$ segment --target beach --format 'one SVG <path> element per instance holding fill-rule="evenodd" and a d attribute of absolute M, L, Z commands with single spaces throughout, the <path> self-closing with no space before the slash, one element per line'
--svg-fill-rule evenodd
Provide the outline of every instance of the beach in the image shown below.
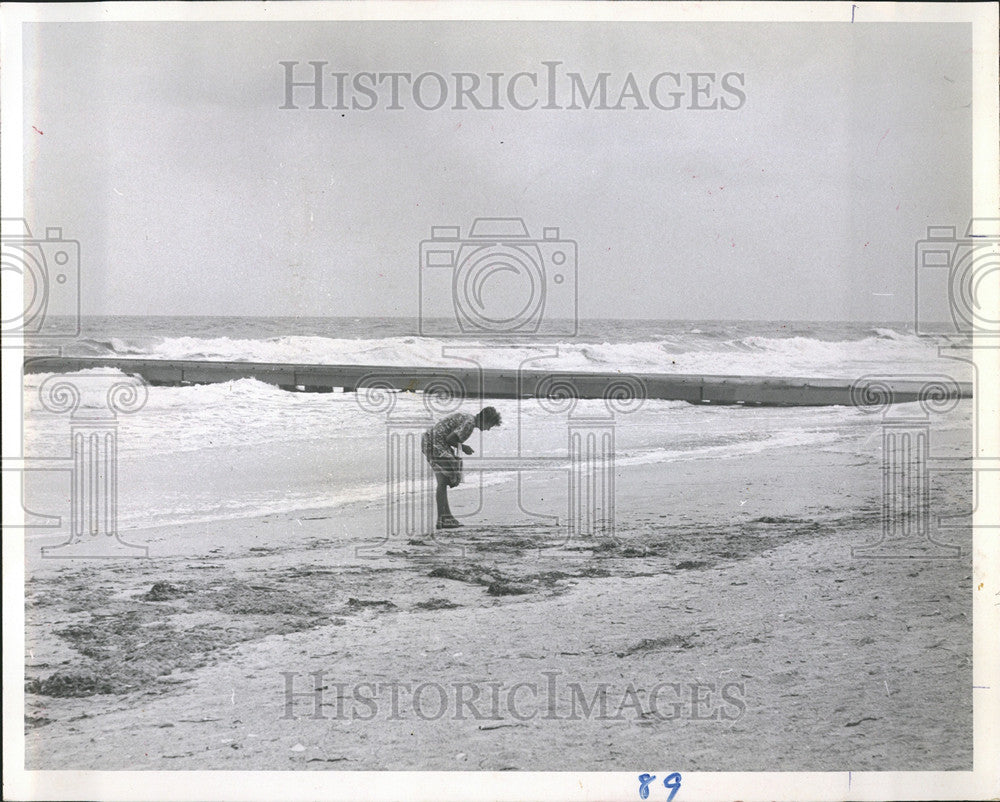
<path fill-rule="evenodd" d="M 566 476 L 558 471 L 523 473 L 522 480 L 486 478 L 451 491 L 453 511 L 467 524 L 462 530 L 386 538 L 385 495 L 262 512 L 251 505 L 203 520 L 154 518 L 122 535 L 150 548 L 147 559 L 67 560 L 41 558 L 39 548 L 60 538 L 29 539 L 26 551 L 26 766 L 30 769 L 248 769 L 635 770 L 650 766 L 682 770 L 971 770 L 972 761 L 972 541 L 969 527 L 948 529 L 941 537 L 963 549 L 957 558 L 914 560 L 852 556 L 852 548 L 879 541 L 881 530 L 881 425 L 853 411 L 836 410 L 837 435 L 752 449 L 746 437 L 737 451 L 702 442 L 689 453 L 629 453 L 629 432 L 645 438 L 662 411 L 621 427 L 613 529 L 582 537 L 524 510 L 565 510 Z M 202 461 L 238 466 L 245 453 L 231 442 L 208 455 L 192 450 L 149 463 L 135 487 L 175 482 L 182 465 L 196 478 Z M 934 423 L 934 454 L 962 460 L 970 455 L 970 401 Z M 968 473 L 947 472 L 931 477 L 935 514 L 969 512 Z M 734 430 L 775 425 L 767 411 L 732 410 L 725 413 Z M 383 436 L 375 429 L 341 445 L 343 451 L 378 451 Z M 287 457 L 270 463 L 272 487 L 282 487 Z M 814 420 L 782 412 L 789 430 L 811 429 Z"/>

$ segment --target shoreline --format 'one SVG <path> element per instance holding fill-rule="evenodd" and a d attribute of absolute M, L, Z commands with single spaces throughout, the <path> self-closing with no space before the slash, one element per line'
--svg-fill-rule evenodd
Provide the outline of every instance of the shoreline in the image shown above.
<path fill-rule="evenodd" d="M 634 465 L 620 469 L 615 538 L 568 542 L 553 528 L 525 522 L 510 482 L 489 488 L 476 524 L 444 537 L 393 541 L 369 558 L 353 551 L 385 522 L 383 506 L 364 503 L 308 515 L 280 515 L 146 530 L 150 560 L 74 561 L 30 559 L 27 588 L 28 680 L 78 673 L 61 691 L 86 691 L 89 680 L 115 692 L 84 696 L 26 695 L 28 768 L 271 768 L 610 769 L 669 758 L 685 768 L 822 770 L 826 768 L 971 768 L 971 534 L 962 559 L 918 562 L 852 559 L 850 548 L 878 538 L 878 461 L 859 440 L 809 455 L 791 447 L 732 459 Z M 438 720 L 372 718 L 312 718 L 306 713 L 285 719 L 285 672 L 292 672 L 295 692 L 308 691 L 314 670 L 352 687 L 366 683 L 490 684 L 545 683 L 545 670 L 581 687 L 589 700 L 598 684 L 612 682 L 612 699 L 634 686 L 640 708 L 628 704 L 624 721 L 591 716 L 576 720 L 455 717 L 456 698 Z M 674 697 L 684 711 L 672 720 L 649 715 L 649 690 L 661 684 L 716 685 L 711 709 Z M 736 721 L 700 720 L 708 710 L 735 715 L 739 705 L 721 703 L 722 688 L 743 681 L 743 711 Z M 468 487 L 452 494 L 457 514 L 475 509 Z M 561 481 L 550 476 L 531 486 L 542 497 L 559 490 Z M 967 446 L 956 433 L 950 445 L 959 452 Z M 100 670 L 119 665 L 118 677 Z"/>

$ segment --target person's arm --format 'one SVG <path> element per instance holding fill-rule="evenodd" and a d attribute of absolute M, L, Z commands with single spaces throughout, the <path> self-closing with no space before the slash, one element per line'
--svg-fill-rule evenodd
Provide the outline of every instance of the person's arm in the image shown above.
<path fill-rule="evenodd" d="M 451 447 L 460 447 L 463 452 L 467 455 L 470 455 L 474 453 L 474 449 L 471 447 L 463 443 L 459 436 L 458 432 L 454 432 L 446 438 L 445 442 Z"/>

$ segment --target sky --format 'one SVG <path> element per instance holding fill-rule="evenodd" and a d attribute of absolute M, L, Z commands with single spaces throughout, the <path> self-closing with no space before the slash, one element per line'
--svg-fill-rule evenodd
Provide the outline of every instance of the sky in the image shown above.
<path fill-rule="evenodd" d="M 405 23 L 47 23 L 25 27 L 25 167 L 28 221 L 36 233 L 54 225 L 81 244 L 81 303 L 84 314 L 338 316 L 416 316 L 420 300 L 420 244 L 435 226 L 460 226 L 463 238 L 476 217 L 521 217 L 535 239 L 549 226 L 577 245 L 578 314 L 585 318 L 855 320 L 893 321 L 912 319 L 915 245 L 930 225 L 966 225 L 972 201 L 971 30 L 963 24 L 435 22 Z M 575 71 L 590 85 L 601 71 L 618 88 L 631 72 L 642 92 L 658 73 L 740 73 L 745 100 L 735 109 L 679 109 L 510 109 L 420 109 L 403 89 L 403 109 L 388 110 L 385 83 L 373 110 L 310 109 L 312 90 L 296 90 L 297 109 L 285 109 L 285 61 L 297 62 L 296 79 L 311 78 L 310 60 L 326 61 L 327 72 L 406 72 L 535 73 L 544 81 L 543 61 L 560 61 L 561 89 Z"/>

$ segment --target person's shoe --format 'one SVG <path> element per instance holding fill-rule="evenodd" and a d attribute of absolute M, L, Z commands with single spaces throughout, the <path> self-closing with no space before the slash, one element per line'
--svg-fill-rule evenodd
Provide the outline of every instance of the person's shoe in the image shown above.
<path fill-rule="evenodd" d="M 452 529 L 459 528 L 463 526 L 458 520 L 453 517 L 439 519 L 435 528 L 442 529 Z"/>

